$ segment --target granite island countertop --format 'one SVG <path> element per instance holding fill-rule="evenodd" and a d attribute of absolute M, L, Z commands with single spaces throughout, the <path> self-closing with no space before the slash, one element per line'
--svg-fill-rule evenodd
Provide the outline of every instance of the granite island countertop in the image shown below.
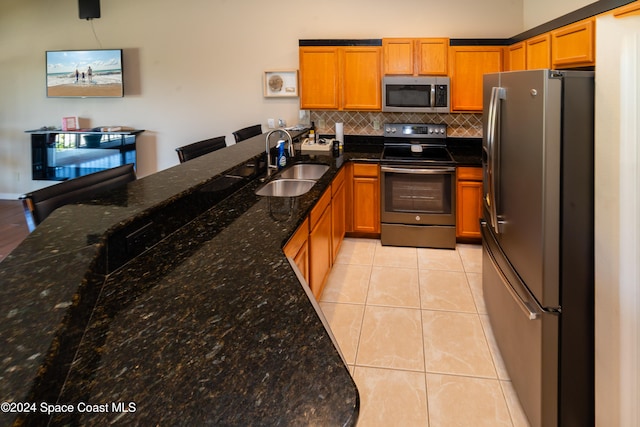
<path fill-rule="evenodd" d="M 0 329 L 0 398 L 4 401 L 73 404 L 74 412 L 45 414 L 40 410 L 17 418 L 19 422 L 42 424 L 115 424 L 330 425 L 355 425 L 359 406 L 357 389 L 313 297 L 281 250 L 344 163 L 353 160 L 378 163 L 382 148 L 378 139 L 354 138 L 340 157 L 299 155 L 295 161 L 328 163 L 330 169 L 307 194 L 290 200 L 255 196 L 262 171 L 254 166 L 264 164 L 264 134 L 141 179 L 88 202 L 60 207 L 0 264 L 0 311 L 6 318 Z M 457 144 L 451 153 L 461 165 L 479 162 L 477 144 Z M 125 237 L 143 230 L 150 239 L 148 247 L 132 249 Z M 0 413 L 0 422 L 10 425 L 18 413 Z M 78 405 L 96 410 L 80 412 Z"/>
<path fill-rule="evenodd" d="M 302 221 L 349 154 L 321 159 L 332 167 L 305 196 L 296 197 L 286 218 L 274 214 L 274 201 L 253 194 L 261 182 L 250 174 L 234 186 L 232 195 L 216 196 L 217 180 L 249 164 L 258 164 L 265 144 L 262 135 L 139 180 L 90 202 L 60 207 L 0 264 L 0 308 L 6 319 L 0 328 L 0 396 L 3 401 L 75 405 L 71 413 L 44 414 L 40 407 L 30 414 L 0 413 L 1 424 L 20 422 L 39 424 L 73 424 L 270 425 L 355 425 L 359 406 L 357 389 L 315 302 L 282 252 L 282 247 Z M 149 248 L 128 260 L 113 254 L 131 249 L 110 235 L 148 225 L 162 236 Z"/>

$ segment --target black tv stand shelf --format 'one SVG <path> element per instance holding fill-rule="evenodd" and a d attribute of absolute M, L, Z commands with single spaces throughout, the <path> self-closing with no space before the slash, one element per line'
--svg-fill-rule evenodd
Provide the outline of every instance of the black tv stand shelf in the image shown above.
<path fill-rule="evenodd" d="M 32 180 L 44 180 L 61 181 L 78 177 L 103 170 L 131 163 L 136 167 L 136 137 L 145 130 L 107 131 L 97 131 L 92 129 L 67 131 L 59 129 L 38 129 L 25 131 L 31 135 L 32 175 Z"/>

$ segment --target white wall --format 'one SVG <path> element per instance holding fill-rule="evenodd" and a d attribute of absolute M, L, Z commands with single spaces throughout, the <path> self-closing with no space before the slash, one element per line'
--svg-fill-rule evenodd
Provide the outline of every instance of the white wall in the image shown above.
<path fill-rule="evenodd" d="M 596 54 L 596 171 L 595 204 L 596 278 L 596 425 L 600 427 L 614 426 L 631 427 L 640 426 L 640 304 L 640 84 L 640 15 L 617 19 L 611 16 L 597 19 Z"/>
<path fill-rule="evenodd" d="M 542 24 L 573 11 L 596 2 L 592 0 L 523 0 L 524 28 L 528 30 Z"/>
<path fill-rule="evenodd" d="M 138 140 L 138 174 L 143 176 L 177 164 L 175 147 L 209 137 L 226 135 L 228 144 L 233 142 L 232 131 L 259 122 L 266 128 L 267 118 L 284 118 L 290 124 L 297 122 L 299 98 L 278 99 L 262 98 L 262 74 L 265 69 L 298 69 L 298 40 L 308 38 L 379 38 L 387 36 L 509 37 L 522 31 L 522 0 L 464 0 L 436 1 L 398 0 L 394 1 L 284 0 L 269 2 L 258 0 L 192 0 L 185 2 L 170 0 L 106 0 L 101 2 L 101 18 L 89 22 L 79 19 L 77 0 L 1 0 L 0 5 L 0 198 L 8 198 L 52 183 L 31 180 L 29 138 L 23 131 L 47 125 L 58 126 L 62 116 L 74 115 L 91 120 L 89 126 L 124 125 L 147 130 Z M 125 97 L 121 99 L 49 99 L 45 97 L 45 50 L 97 48 L 125 48 Z"/>

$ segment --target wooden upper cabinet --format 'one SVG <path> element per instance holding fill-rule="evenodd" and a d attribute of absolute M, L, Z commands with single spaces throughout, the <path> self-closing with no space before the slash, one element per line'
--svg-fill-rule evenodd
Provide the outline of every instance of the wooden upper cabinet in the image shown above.
<path fill-rule="evenodd" d="M 380 111 L 382 107 L 381 92 L 381 48 L 378 46 L 355 46 L 341 48 L 342 61 L 341 85 L 342 95 L 340 109 L 349 110 L 376 110 Z"/>
<path fill-rule="evenodd" d="M 300 95 L 300 103 L 302 109 L 339 109 L 339 58 L 338 47 L 314 47 L 299 47 L 300 83 L 301 88 Z"/>
<path fill-rule="evenodd" d="M 549 32 L 541 35 L 531 38 L 526 41 L 527 69 L 531 70 L 536 69 L 551 68 L 551 36 Z"/>
<path fill-rule="evenodd" d="M 595 65 L 595 18 L 589 18 L 563 27 L 557 30 L 551 32 L 552 54 L 552 68 L 566 68 L 587 66 L 591 66 Z"/>
<path fill-rule="evenodd" d="M 448 62 L 447 58 L 449 42 L 448 38 L 391 38 L 382 40 L 384 61 L 384 75 L 447 75 L 448 71 Z"/>
<path fill-rule="evenodd" d="M 417 55 L 416 59 L 417 75 L 448 75 L 448 53 L 449 39 L 445 38 L 426 38 L 416 40 L 416 51 Z"/>
<path fill-rule="evenodd" d="M 449 68 L 451 80 L 451 111 L 483 111 L 483 74 L 502 71 L 504 47 L 498 46 L 450 46 L 449 51 Z"/>
<path fill-rule="evenodd" d="M 381 110 L 381 79 L 382 75 L 381 52 L 381 46 L 300 46 L 299 51 L 300 75 L 300 109 L 339 110 Z"/>
<path fill-rule="evenodd" d="M 414 39 L 395 39 L 383 39 L 382 44 L 383 48 L 384 66 L 384 75 L 413 75 L 414 71 Z"/>
<path fill-rule="evenodd" d="M 507 47 L 505 53 L 505 65 L 504 69 L 510 71 L 526 70 L 526 60 L 527 56 L 526 49 L 526 45 L 524 42 L 520 42 L 513 45 Z"/>

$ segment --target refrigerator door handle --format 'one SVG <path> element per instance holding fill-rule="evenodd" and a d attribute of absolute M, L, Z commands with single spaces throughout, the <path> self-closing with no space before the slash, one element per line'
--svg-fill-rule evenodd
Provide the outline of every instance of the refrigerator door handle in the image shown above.
<path fill-rule="evenodd" d="M 527 317 L 530 320 L 537 320 L 545 311 L 535 300 L 531 295 L 527 300 L 523 299 L 519 293 L 515 290 L 506 276 L 500 267 L 491 249 L 487 243 L 484 243 L 486 251 L 494 269 L 497 273 L 502 283 L 518 306 Z M 530 294 L 525 289 L 524 285 L 522 285 L 523 290 L 526 294 Z M 483 240 L 486 242 L 487 236 L 483 236 Z"/>
<path fill-rule="evenodd" d="M 492 87 L 488 116 L 487 145 L 488 150 L 487 157 L 487 165 L 489 174 L 488 191 L 484 198 L 484 203 L 490 215 L 490 225 L 496 234 L 500 234 L 500 223 L 497 210 L 498 204 L 497 181 L 499 181 L 500 167 L 499 152 L 500 154 L 500 139 L 499 130 L 501 111 L 501 100 L 506 99 L 506 90 L 501 87 Z"/>

